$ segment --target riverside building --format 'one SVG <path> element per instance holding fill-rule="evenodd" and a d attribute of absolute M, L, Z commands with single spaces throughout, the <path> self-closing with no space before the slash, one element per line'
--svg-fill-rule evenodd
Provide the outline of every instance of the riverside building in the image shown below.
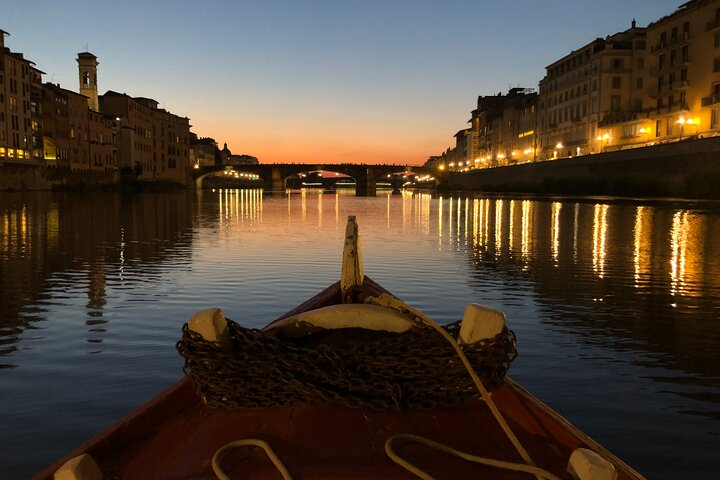
<path fill-rule="evenodd" d="M 646 29 L 638 27 L 633 20 L 631 28 L 602 39 L 598 38 L 546 67 L 546 75 L 539 83 L 538 118 L 539 138 L 537 160 L 547 160 L 602 152 L 608 148 L 610 135 L 605 136 L 600 127 L 632 118 L 643 109 L 645 67 L 646 59 Z"/>
<path fill-rule="evenodd" d="M 511 88 L 507 95 L 479 96 L 477 103 L 477 108 L 473 110 L 470 121 L 473 140 L 473 153 L 470 168 L 483 168 L 510 165 L 529 162 L 534 159 L 536 144 L 537 102 L 537 94 L 533 89 L 519 88 Z"/>
<path fill-rule="evenodd" d="M 675 12 L 652 23 L 647 27 L 648 65 L 645 75 L 647 109 L 644 115 L 638 115 L 628 121 L 608 126 L 607 133 L 620 148 L 626 148 L 678 141 L 692 137 L 718 135 L 720 103 L 720 0 L 694 0 L 681 5 Z"/>
<path fill-rule="evenodd" d="M 109 91 L 99 98 L 100 111 L 115 118 L 116 130 L 117 161 L 120 168 L 132 169 L 139 179 L 171 181 L 184 183 L 190 167 L 189 145 L 190 129 L 189 118 L 180 117 L 158 107 L 158 101 L 143 97 L 131 97 L 124 93 Z"/>
<path fill-rule="evenodd" d="M 39 105 L 41 94 L 41 76 L 42 72 L 34 67 L 34 63 L 24 58 L 22 53 L 11 52 L 4 43 L 7 32 L 0 30 L 0 165 L 7 164 L 27 164 L 31 165 L 43 163 L 42 150 L 42 137 Z"/>

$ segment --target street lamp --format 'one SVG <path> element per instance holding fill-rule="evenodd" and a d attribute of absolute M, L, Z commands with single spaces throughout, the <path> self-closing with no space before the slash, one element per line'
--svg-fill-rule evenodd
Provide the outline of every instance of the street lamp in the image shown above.
<path fill-rule="evenodd" d="M 685 123 L 688 125 L 694 126 L 695 128 L 695 135 L 697 135 L 699 126 L 699 122 L 697 119 L 689 118 Z"/>
<path fill-rule="evenodd" d="M 684 132 L 684 126 L 686 122 L 685 118 L 681 116 L 677 121 L 676 123 L 680 125 L 680 140 L 684 139 L 683 138 Z"/>

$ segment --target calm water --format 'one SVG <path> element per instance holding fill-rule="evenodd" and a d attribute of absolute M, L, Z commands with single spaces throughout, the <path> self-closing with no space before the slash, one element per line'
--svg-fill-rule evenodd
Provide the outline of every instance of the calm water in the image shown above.
<path fill-rule="evenodd" d="M 361 230 L 366 273 L 402 298 L 444 323 L 460 318 L 466 302 L 484 303 L 504 310 L 519 339 L 520 355 L 510 370 L 512 377 L 649 478 L 710 478 L 718 474 L 720 443 L 720 205 L 703 203 L 503 198 L 433 198 L 425 193 L 361 198 L 340 194 L 297 193 L 270 196 L 249 190 L 126 196 L 107 194 L 0 193 L 0 478 L 26 478 L 179 379 L 183 362 L 174 349 L 183 322 L 197 309 L 220 305 L 229 317 L 249 326 L 261 326 L 337 279 L 346 218 L 356 214 Z"/>

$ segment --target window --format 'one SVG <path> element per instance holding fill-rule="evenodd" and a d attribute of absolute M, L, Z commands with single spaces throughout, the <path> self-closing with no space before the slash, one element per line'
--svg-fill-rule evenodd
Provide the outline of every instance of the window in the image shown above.
<path fill-rule="evenodd" d="M 638 78 L 637 80 L 636 78 L 636 88 L 638 89 L 642 89 L 643 87 L 643 80 L 642 78 Z"/>
<path fill-rule="evenodd" d="M 611 98 L 611 107 L 610 105 L 611 112 L 620 112 L 621 110 L 621 96 L 619 95 L 612 95 Z"/>
<path fill-rule="evenodd" d="M 640 69 L 644 69 L 644 59 L 642 58 L 638 58 L 637 61 L 637 68 Z"/>
<path fill-rule="evenodd" d="M 619 77 L 612 77 L 612 82 L 611 80 L 612 87 L 613 89 L 617 89 L 621 88 L 621 78 Z"/>
<path fill-rule="evenodd" d="M 718 109 L 711 109 L 710 128 L 713 129 L 717 129 L 718 127 Z"/>
<path fill-rule="evenodd" d="M 715 58 L 714 61 L 713 72 L 720 72 L 720 58 Z"/>
<path fill-rule="evenodd" d="M 668 85 L 669 89 L 672 89 L 674 85 L 675 79 L 675 75 L 674 73 L 670 73 L 668 77 Z"/>
<path fill-rule="evenodd" d="M 687 20 L 683 25 L 683 39 L 686 40 L 689 38 L 690 24 Z"/>
<path fill-rule="evenodd" d="M 612 62 L 612 68 L 615 69 L 622 69 L 623 67 L 623 59 L 613 59 Z"/>
<path fill-rule="evenodd" d="M 658 137 L 661 135 L 661 122 L 660 120 L 656 120 L 655 132 L 655 136 Z"/>
<path fill-rule="evenodd" d="M 660 54 L 659 57 L 659 70 L 663 70 L 664 68 L 665 60 L 665 56 L 664 54 Z"/>
<path fill-rule="evenodd" d="M 676 51 L 675 49 L 670 52 L 669 63 L 670 68 L 674 67 L 676 59 Z"/>
<path fill-rule="evenodd" d="M 634 104 L 634 111 L 638 112 L 643 110 L 642 101 L 642 99 L 635 99 Z"/>
<path fill-rule="evenodd" d="M 671 31 L 671 42 L 673 43 L 677 41 L 678 35 L 677 37 L 678 31 L 677 27 L 673 27 Z"/>
<path fill-rule="evenodd" d="M 623 128 L 623 137 L 633 137 L 637 136 L 637 126 L 638 125 L 635 124 L 631 125 L 625 125 Z"/>
<path fill-rule="evenodd" d="M 716 48 L 720 48 L 720 33 L 716 33 L 714 37 L 714 47 Z M 0 75 L 0 81 L 2 77 Z M 0 83 L 2 83 L 1 80 Z"/>
<path fill-rule="evenodd" d="M 685 68 L 681 70 L 680 75 L 680 79 L 682 83 L 682 85 L 687 85 L 688 81 L 687 68 L 686 70 Z"/>

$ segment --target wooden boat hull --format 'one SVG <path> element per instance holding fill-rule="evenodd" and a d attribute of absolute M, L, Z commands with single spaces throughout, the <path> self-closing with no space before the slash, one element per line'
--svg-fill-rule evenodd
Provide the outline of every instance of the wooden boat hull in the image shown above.
<path fill-rule="evenodd" d="M 153 479 L 215 479 L 210 463 L 213 454 L 226 443 L 248 437 L 262 438 L 269 443 L 296 479 L 417 478 L 389 460 L 384 451 L 385 439 L 400 433 L 419 435 L 472 454 L 518 462 L 522 462 L 510 441 L 506 439 L 484 402 L 473 399 L 451 408 L 402 412 L 383 412 L 348 408 L 331 404 L 235 410 L 212 410 L 203 405 L 193 391 L 187 376 L 108 430 L 95 437 L 37 475 L 35 479 L 49 479 L 57 469 L 69 459 L 82 453 L 90 453 L 98 463 L 106 478 Z M 493 399 L 511 427 L 538 466 L 554 473 L 561 478 L 572 478 L 566 469 L 568 459 L 575 448 L 582 447 L 595 451 L 614 464 L 620 479 L 639 479 L 643 477 L 584 434 L 513 381 L 507 378 L 505 384 L 492 392 Z M 420 445 L 405 445 L 399 450 L 402 455 L 437 478 L 533 478 L 528 475 L 465 462 Z M 228 453 L 223 460 L 223 469 L 232 478 L 281 478 L 260 449 L 242 448 Z M 340 285 L 335 284 L 278 319 L 316 308 L 339 303 L 341 298 Z M 377 295 L 386 291 L 366 276 L 362 295 Z"/>

